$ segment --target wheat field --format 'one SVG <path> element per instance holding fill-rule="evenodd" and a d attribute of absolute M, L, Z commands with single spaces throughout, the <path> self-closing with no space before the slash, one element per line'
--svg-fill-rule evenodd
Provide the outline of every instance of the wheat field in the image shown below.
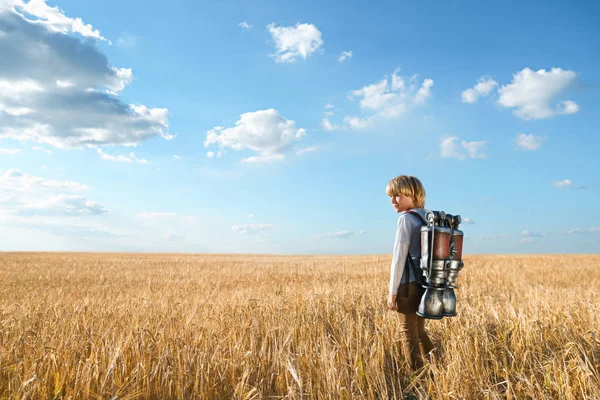
<path fill-rule="evenodd" d="M 0 253 L 0 399 L 281 399 L 600 399 L 600 255 L 486 255 L 465 257 L 465 266 L 457 281 L 457 317 L 425 322 L 436 349 L 428 365 L 411 373 L 401 352 L 397 315 L 385 308 L 390 255 L 350 256 L 196 255 L 168 254 L 68 253 Z"/>

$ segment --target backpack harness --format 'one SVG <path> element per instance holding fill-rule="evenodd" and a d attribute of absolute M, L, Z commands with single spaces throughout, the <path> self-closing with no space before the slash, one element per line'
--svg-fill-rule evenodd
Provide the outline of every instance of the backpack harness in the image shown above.
<path fill-rule="evenodd" d="M 405 285 L 404 297 L 408 297 L 409 288 L 408 281 L 409 278 L 408 269 L 409 264 L 414 274 L 418 284 L 422 286 L 424 282 L 422 272 L 419 268 L 415 266 L 409 252 L 407 252 L 407 260 L 406 258 L 403 274 L 403 278 Z M 418 217 L 422 221 L 427 225 L 427 221 L 418 213 L 410 210 L 406 212 Z"/>

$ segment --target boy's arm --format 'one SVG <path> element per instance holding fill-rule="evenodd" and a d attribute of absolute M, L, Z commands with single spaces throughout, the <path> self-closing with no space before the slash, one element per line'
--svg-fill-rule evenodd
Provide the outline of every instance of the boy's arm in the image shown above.
<path fill-rule="evenodd" d="M 403 215 L 398 220 L 396 236 L 395 240 L 392 260 L 390 270 L 389 295 L 396 295 L 402 276 L 409 248 L 411 238 L 405 216 Z"/>

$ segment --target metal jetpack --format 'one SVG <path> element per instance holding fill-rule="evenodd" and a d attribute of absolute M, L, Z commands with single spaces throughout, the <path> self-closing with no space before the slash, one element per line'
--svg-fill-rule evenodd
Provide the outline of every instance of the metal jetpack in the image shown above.
<path fill-rule="evenodd" d="M 443 211 L 428 211 L 426 215 L 427 225 L 421 226 L 421 256 L 420 267 L 426 282 L 423 286 L 426 290 L 422 297 L 418 308 L 417 315 L 430 319 L 440 319 L 444 317 L 456 316 L 456 307 L 455 284 L 459 271 L 465 266 L 462 260 L 463 232 L 457 228 L 462 221 L 460 216 L 447 214 Z"/>

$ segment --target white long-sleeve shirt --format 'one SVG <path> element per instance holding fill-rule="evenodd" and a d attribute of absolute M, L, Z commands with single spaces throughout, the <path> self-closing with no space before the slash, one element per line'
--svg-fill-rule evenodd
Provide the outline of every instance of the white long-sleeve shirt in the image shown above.
<path fill-rule="evenodd" d="M 393 256 L 390 269 L 390 274 L 389 295 L 396 295 L 400 283 L 403 278 L 403 274 L 407 256 L 409 253 L 417 269 L 419 268 L 419 260 L 421 255 L 420 228 L 424 223 L 416 216 L 406 212 L 402 212 L 398 218 L 395 242 L 394 243 Z M 417 281 L 413 272 L 409 265 L 408 271 L 409 273 L 408 282 Z M 420 208 L 410 209 L 417 212 L 424 217 L 427 211 Z"/>

